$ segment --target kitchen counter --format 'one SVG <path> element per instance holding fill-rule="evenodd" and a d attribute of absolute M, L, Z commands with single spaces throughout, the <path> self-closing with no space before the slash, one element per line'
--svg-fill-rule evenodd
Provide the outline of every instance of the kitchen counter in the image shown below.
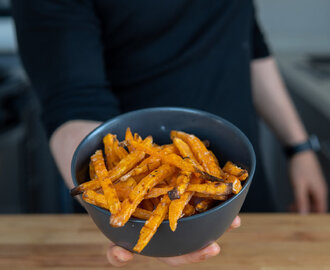
<path fill-rule="evenodd" d="M 289 214 L 241 214 L 242 226 L 237 230 L 227 233 L 217 241 L 222 247 L 221 255 L 198 264 L 181 266 L 175 269 L 211 269 L 250 270 L 254 269 L 271 270 L 285 270 L 330 269 L 330 215 L 313 215 L 301 216 Z M 111 268 L 108 264 L 104 255 L 109 242 L 98 229 L 87 215 L 1 215 L 0 220 L 0 269 L 58 269 L 107 269 Z M 155 259 L 141 256 L 135 256 L 135 261 L 123 269 L 155 269 L 160 270 L 172 268 Z"/>

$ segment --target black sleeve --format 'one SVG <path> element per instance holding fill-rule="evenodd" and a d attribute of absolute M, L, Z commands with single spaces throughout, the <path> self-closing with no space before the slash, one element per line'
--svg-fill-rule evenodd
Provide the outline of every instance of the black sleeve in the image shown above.
<path fill-rule="evenodd" d="M 264 58 L 270 56 L 270 51 L 264 37 L 259 25 L 258 21 L 257 21 L 255 9 L 253 11 L 253 16 L 252 35 L 252 57 L 253 59 Z"/>
<path fill-rule="evenodd" d="M 105 73 L 100 25 L 92 5 L 92 0 L 12 0 L 12 5 L 15 22 L 20 53 L 23 64 L 34 88 L 40 99 L 43 110 L 42 117 L 48 136 L 60 125 L 69 120 L 80 119 L 104 121 L 119 113 L 118 102 L 110 90 L 110 86 Z"/>

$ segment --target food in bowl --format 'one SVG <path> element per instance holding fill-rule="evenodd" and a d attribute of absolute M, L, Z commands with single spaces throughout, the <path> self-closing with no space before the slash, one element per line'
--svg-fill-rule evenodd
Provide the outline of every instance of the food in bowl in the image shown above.
<path fill-rule="evenodd" d="M 147 220 L 141 230 L 139 239 L 133 250 L 140 253 L 144 249 L 156 232 L 163 220 L 168 219 L 171 230 L 175 232 L 179 218 L 203 212 L 215 205 L 217 201 L 225 201 L 242 189 L 241 181 L 248 179 L 248 171 L 228 161 L 222 169 L 217 159 L 211 150 L 207 149 L 207 144 L 194 135 L 179 131 L 171 130 L 172 144 L 158 145 L 153 142 L 152 136 L 147 136 L 144 140 L 136 132 L 133 136 L 131 130 L 127 128 L 124 141 L 119 142 L 116 135 L 109 133 L 103 138 L 104 148 L 104 155 L 102 150 L 98 150 L 91 156 L 89 166 L 90 180 L 79 185 L 71 191 L 72 195 L 82 194 L 83 201 L 111 211 L 110 225 L 114 227 L 122 227 L 127 223 L 131 216 Z"/>

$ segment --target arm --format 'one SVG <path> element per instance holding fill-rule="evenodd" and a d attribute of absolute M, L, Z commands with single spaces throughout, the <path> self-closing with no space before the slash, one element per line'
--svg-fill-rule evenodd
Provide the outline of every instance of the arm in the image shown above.
<path fill-rule="evenodd" d="M 306 131 L 293 105 L 282 81 L 276 66 L 275 62 L 271 56 L 253 61 L 251 65 L 252 79 L 252 94 L 255 107 L 260 116 L 270 127 L 284 145 L 297 144 L 305 141 L 308 136 Z M 316 156 L 314 152 L 310 151 L 306 151 L 297 154 L 289 160 L 289 171 L 295 199 L 295 206 L 300 213 L 306 213 L 311 211 L 324 212 L 327 210 L 327 190 L 326 183 Z"/>

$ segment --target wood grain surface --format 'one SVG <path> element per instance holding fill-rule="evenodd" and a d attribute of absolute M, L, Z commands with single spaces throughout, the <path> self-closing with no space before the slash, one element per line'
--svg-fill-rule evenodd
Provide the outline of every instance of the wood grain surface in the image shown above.
<path fill-rule="evenodd" d="M 223 235 L 218 241 L 221 246 L 221 255 L 198 264 L 182 266 L 175 269 L 208 269 L 253 270 L 257 269 L 266 270 L 330 270 L 330 215 L 312 215 L 302 216 L 286 214 L 243 214 L 242 219 L 242 224 L 241 228 Z M 50 269 L 54 270 L 61 269 L 111 269 L 106 260 L 105 253 L 109 242 L 96 227 L 87 215 L 1 215 L 0 220 L 0 269 Z M 122 269 L 146 270 L 151 269 L 161 270 L 174 268 L 164 264 L 156 259 L 139 256 L 135 256 L 134 262 Z"/>

